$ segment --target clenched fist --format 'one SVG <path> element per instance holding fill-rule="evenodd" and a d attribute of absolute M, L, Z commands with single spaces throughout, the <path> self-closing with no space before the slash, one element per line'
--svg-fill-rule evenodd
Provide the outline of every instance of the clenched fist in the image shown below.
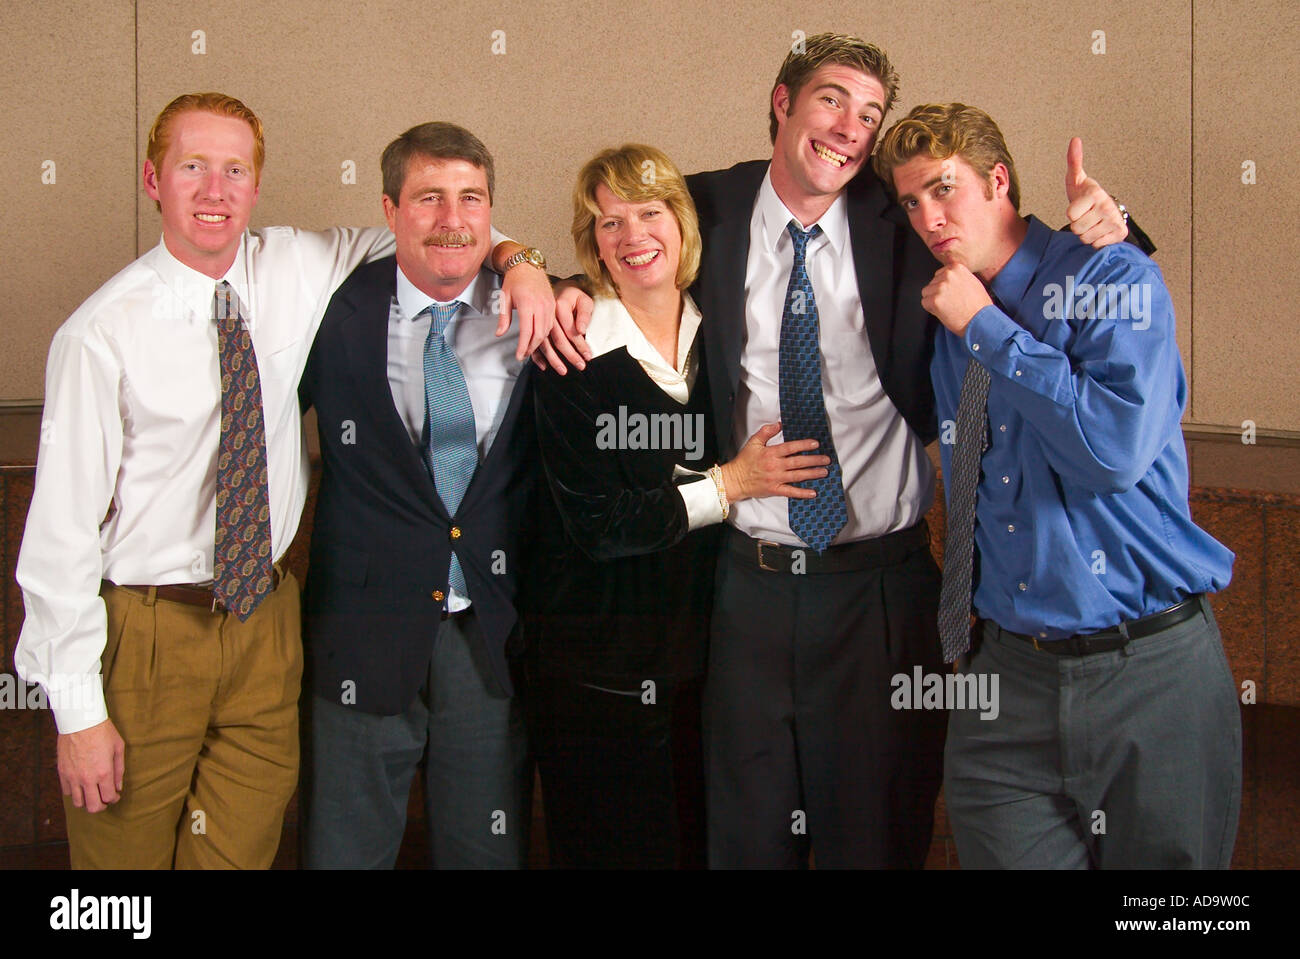
<path fill-rule="evenodd" d="M 939 268 L 931 281 L 922 291 L 922 306 L 955 335 L 962 336 L 975 314 L 985 306 L 992 305 L 992 301 L 982 282 L 965 266 L 959 263 L 950 263 Z"/>

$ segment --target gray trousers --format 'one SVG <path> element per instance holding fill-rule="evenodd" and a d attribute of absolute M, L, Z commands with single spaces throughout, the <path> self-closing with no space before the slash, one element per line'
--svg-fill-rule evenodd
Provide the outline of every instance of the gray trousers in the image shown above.
<path fill-rule="evenodd" d="M 420 760 L 426 758 L 426 818 L 433 865 L 437 868 L 521 868 L 527 854 L 531 781 L 526 780 L 527 752 L 522 710 L 515 698 L 505 696 L 482 657 L 474 613 L 444 621 L 437 636 L 426 686 L 402 714 L 382 717 L 314 695 L 310 729 L 310 769 L 304 785 L 304 867 L 392 869 L 403 841 L 410 785 Z"/>
<path fill-rule="evenodd" d="M 978 709 L 951 710 L 945 757 L 944 794 L 962 868 L 1228 868 L 1235 840 L 1241 796 L 1241 724 L 1236 691 L 1209 603 L 1201 598 L 1202 614 L 1115 651 L 1070 658 L 1043 652 L 988 623 L 967 671 L 998 681 L 998 716 L 982 720 Z"/>

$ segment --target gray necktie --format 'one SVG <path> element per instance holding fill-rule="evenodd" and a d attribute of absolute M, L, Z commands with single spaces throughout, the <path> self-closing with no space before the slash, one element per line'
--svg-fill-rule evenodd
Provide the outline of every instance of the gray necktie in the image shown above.
<path fill-rule="evenodd" d="M 975 359 L 970 359 L 963 380 L 957 413 L 956 442 L 950 462 L 950 476 L 944 477 L 949 490 L 947 524 L 942 588 L 939 607 L 938 623 L 944 661 L 950 663 L 969 649 L 972 575 L 977 492 L 982 454 L 988 448 L 987 409 L 990 375 L 987 369 Z"/>

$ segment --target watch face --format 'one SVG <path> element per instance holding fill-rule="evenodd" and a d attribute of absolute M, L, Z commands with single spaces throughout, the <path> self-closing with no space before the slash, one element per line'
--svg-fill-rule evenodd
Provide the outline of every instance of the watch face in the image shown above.
<path fill-rule="evenodd" d="M 545 258 L 541 251 L 536 249 L 527 249 L 524 253 L 525 258 L 530 262 L 544 269 L 546 266 Z"/>

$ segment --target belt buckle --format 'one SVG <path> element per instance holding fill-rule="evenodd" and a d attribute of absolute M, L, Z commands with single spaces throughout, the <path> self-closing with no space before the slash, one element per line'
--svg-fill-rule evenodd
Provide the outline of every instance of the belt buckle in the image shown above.
<path fill-rule="evenodd" d="M 770 541 L 756 540 L 757 550 L 757 556 L 760 569 L 767 571 L 778 572 L 782 572 L 779 568 L 767 565 L 764 558 L 763 551 L 764 546 L 778 548 L 780 544 Z"/>

